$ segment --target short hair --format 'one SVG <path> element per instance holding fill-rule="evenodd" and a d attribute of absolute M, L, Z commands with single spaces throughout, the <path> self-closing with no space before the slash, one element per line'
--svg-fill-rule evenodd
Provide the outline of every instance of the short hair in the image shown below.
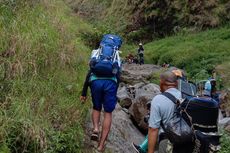
<path fill-rule="evenodd" d="M 160 79 L 162 79 L 166 82 L 173 83 L 177 83 L 177 77 L 173 72 L 169 71 L 167 71 L 163 72 L 160 76 Z"/>

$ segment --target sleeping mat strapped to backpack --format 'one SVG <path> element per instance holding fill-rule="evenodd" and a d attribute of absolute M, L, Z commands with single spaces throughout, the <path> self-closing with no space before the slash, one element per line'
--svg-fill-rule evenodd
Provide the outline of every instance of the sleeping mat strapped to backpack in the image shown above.
<path fill-rule="evenodd" d="M 217 102 L 213 99 L 210 97 L 194 97 L 187 101 L 186 101 L 181 104 L 181 108 L 185 109 L 188 114 L 188 115 L 192 117 L 192 123 L 195 129 L 195 130 L 199 130 L 203 132 L 217 132 L 218 130 L 218 116 L 219 112 L 218 111 L 219 107 Z M 188 124 L 192 125 L 191 124 L 185 113 L 184 116 L 184 117 Z"/>
<path fill-rule="evenodd" d="M 220 136 L 218 133 L 218 120 L 219 108 L 218 104 L 215 100 L 210 97 L 195 97 L 183 102 L 181 105 L 182 110 L 186 110 L 186 113 L 182 113 L 183 117 L 188 124 L 193 127 L 195 134 L 196 138 L 195 142 L 195 146 L 193 150 L 193 153 L 215 153 L 219 151 L 220 149 Z M 190 116 L 190 119 L 187 117 Z M 185 151 L 187 152 L 189 153 L 189 151 Z"/>

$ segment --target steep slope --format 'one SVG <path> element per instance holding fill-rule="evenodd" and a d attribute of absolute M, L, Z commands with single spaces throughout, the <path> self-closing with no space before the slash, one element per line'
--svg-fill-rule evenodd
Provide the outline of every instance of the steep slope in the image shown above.
<path fill-rule="evenodd" d="M 206 29 L 212 27 L 217 27 L 227 23 L 230 19 L 229 12 L 230 14 L 230 2 L 226 0 L 201 0 L 191 1 L 187 0 L 183 1 L 179 0 L 133 0 L 76 0 L 65 0 L 75 11 L 77 13 L 86 19 L 95 24 L 102 29 L 106 31 L 118 32 L 128 39 L 130 41 L 137 41 L 144 40 L 148 41 L 160 37 L 164 37 L 170 34 L 175 33 L 181 30 L 185 27 L 191 28 L 197 30 L 201 30 Z"/>
<path fill-rule="evenodd" d="M 82 31 L 86 30 L 91 31 L 91 27 L 73 14 L 71 9 L 68 8 L 62 0 L 42 0 L 38 1 L 32 0 L 4 0 L 0 2 L 0 105 L 0 152 L 80 152 L 81 144 L 83 137 L 82 123 L 83 123 L 88 109 L 88 105 L 82 105 L 78 99 L 86 70 L 87 70 L 87 58 L 89 54 L 89 49 L 83 43 L 81 36 Z"/>

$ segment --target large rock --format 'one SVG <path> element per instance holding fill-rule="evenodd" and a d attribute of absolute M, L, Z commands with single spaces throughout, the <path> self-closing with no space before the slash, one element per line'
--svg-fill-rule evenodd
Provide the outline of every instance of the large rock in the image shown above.
<path fill-rule="evenodd" d="M 106 146 L 106 152 L 119 153 L 134 153 L 135 151 L 132 146 L 132 142 L 139 144 L 140 143 L 144 140 L 144 135 L 140 133 L 140 132 L 133 124 L 129 117 L 129 115 L 123 111 L 122 107 L 118 104 L 114 112 L 113 113 L 113 118 L 111 130 L 109 134 L 108 141 L 107 139 Z M 89 121 L 87 121 L 86 128 L 86 133 L 88 133 L 88 134 L 85 140 L 86 148 L 88 145 L 88 149 L 91 148 L 98 146 L 96 145 L 98 144 L 94 144 L 94 147 L 92 141 L 90 141 L 90 137 L 89 133 L 91 132 L 92 126 L 91 122 Z M 101 121 L 103 121 L 103 115 L 101 118 Z M 93 152 L 92 149 L 91 152 Z"/>
<path fill-rule="evenodd" d="M 117 95 L 118 101 L 121 106 L 121 107 L 126 108 L 128 109 L 131 105 L 133 100 L 135 100 L 136 96 L 136 89 L 138 89 L 144 86 L 145 85 L 144 83 L 140 83 L 133 85 L 127 85 L 123 83 L 122 82 L 118 89 Z"/>
<path fill-rule="evenodd" d="M 154 96 L 160 93 L 160 90 L 158 85 L 151 83 L 146 85 L 140 86 L 137 88 L 136 87 L 135 94 L 135 99 L 139 99 L 143 98 L 147 100 L 147 101 L 151 101 Z"/>
<path fill-rule="evenodd" d="M 140 132 L 133 124 L 129 117 L 126 113 L 122 111 L 122 109 L 118 104 L 117 107 L 114 113 L 113 117 L 113 123 L 111 132 L 109 136 L 108 147 L 112 149 L 113 151 L 113 153 L 131 153 L 135 152 L 131 145 L 132 141 L 133 142 L 138 144 L 144 140 L 144 135 L 140 133 Z"/>
<path fill-rule="evenodd" d="M 128 108 L 131 106 L 132 102 L 132 100 L 130 96 L 130 92 L 129 94 L 126 86 L 122 86 L 124 87 L 119 88 L 117 94 L 118 101 L 121 106 L 121 107 Z"/>
<path fill-rule="evenodd" d="M 136 88 L 135 91 L 135 100 L 133 100 L 133 102 L 130 108 L 129 107 L 129 111 L 135 123 L 137 123 L 137 126 L 141 129 L 145 131 L 148 129 L 148 124 L 144 122 L 144 117 L 148 114 L 147 103 L 152 102 L 150 101 L 154 98 L 153 97 L 160 93 L 159 86 L 154 84 L 146 84 L 148 85 L 138 86 L 140 88 Z"/>
<path fill-rule="evenodd" d="M 229 134 L 230 132 L 230 126 L 229 124 L 226 128 L 225 126 L 225 132 L 226 130 Z"/>
<path fill-rule="evenodd" d="M 155 65 L 145 64 L 146 65 L 129 64 L 124 64 L 122 68 L 121 81 L 127 84 L 133 85 L 137 83 L 143 82 L 144 83 L 149 83 L 148 79 L 149 80 L 152 77 L 154 73 L 158 73 L 160 71 L 160 67 Z"/>
<path fill-rule="evenodd" d="M 219 126 L 220 128 L 224 128 L 230 125 L 230 117 L 228 117 L 226 118 L 221 119 L 223 120 L 219 120 Z"/>
<path fill-rule="evenodd" d="M 230 133 L 230 117 L 225 117 L 227 118 L 224 118 L 220 120 L 219 121 L 219 128 L 223 129 L 228 132 Z"/>

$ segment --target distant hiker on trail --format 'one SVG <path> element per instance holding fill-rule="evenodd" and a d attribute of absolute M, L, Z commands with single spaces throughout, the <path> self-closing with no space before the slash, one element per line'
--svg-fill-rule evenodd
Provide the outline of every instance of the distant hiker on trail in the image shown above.
<path fill-rule="evenodd" d="M 133 59 L 133 63 L 138 64 L 138 55 L 135 55 Z"/>
<path fill-rule="evenodd" d="M 215 91 L 217 90 L 216 87 L 216 80 L 214 79 L 208 79 L 210 80 L 206 81 L 204 89 L 204 96 L 207 96 L 212 98 L 218 102 L 219 104 L 219 94 Z"/>
<path fill-rule="evenodd" d="M 143 44 L 141 43 L 139 43 L 139 47 L 137 51 L 138 51 L 139 59 L 139 64 L 141 64 L 139 65 L 144 64 L 144 51 Z"/>
<path fill-rule="evenodd" d="M 175 107 L 175 105 L 171 100 L 164 96 L 164 95 L 161 94 L 154 97 L 151 103 L 151 107 L 149 123 L 148 140 L 148 153 L 154 153 L 156 147 L 157 141 L 159 142 L 159 148 L 158 153 L 166 153 L 172 150 L 172 146 L 168 139 L 164 139 L 164 138 L 162 134 L 163 132 L 161 128 L 161 122 L 164 124 L 168 123 L 173 116 Z M 179 99 L 181 98 L 181 93 L 177 88 L 177 76 L 173 73 L 169 71 L 165 71 L 167 72 L 162 73 L 160 77 L 160 88 L 161 92 L 167 92 Z M 159 141 L 158 141 L 158 136 L 160 133 Z"/>
<path fill-rule="evenodd" d="M 210 80 L 206 81 L 204 89 L 204 96 L 208 96 L 211 97 L 211 92 L 212 88 L 211 84 L 211 80 L 209 79 Z"/>
<path fill-rule="evenodd" d="M 134 57 L 130 52 L 126 57 L 126 62 L 128 62 L 128 64 L 132 64 L 134 59 Z"/>
<path fill-rule="evenodd" d="M 87 89 L 90 85 L 93 107 L 92 115 L 93 129 L 91 135 L 91 140 L 99 141 L 97 150 L 101 152 L 105 150 L 105 142 L 107 138 L 110 131 L 112 120 L 112 113 L 115 108 L 117 101 L 117 97 L 116 97 L 119 79 L 119 76 L 121 64 L 119 54 L 119 49 L 122 43 L 121 38 L 115 35 L 104 35 L 104 36 L 100 44 L 100 48 L 92 52 L 90 63 L 90 69 L 86 77 L 86 78 L 80 99 L 84 102 L 86 99 Z M 102 131 L 99 139 L 100 130 L 99 125 L 100 120 L 100 116 L 102 108 L 104 109 L 104 119 L 102 125 Z"/>
<path fill-rule="evenodd" d="M 170 67 L 170 64 L 163 63 L 162 66 L 162 67 L 167 69 L 168 68 Z"/>

